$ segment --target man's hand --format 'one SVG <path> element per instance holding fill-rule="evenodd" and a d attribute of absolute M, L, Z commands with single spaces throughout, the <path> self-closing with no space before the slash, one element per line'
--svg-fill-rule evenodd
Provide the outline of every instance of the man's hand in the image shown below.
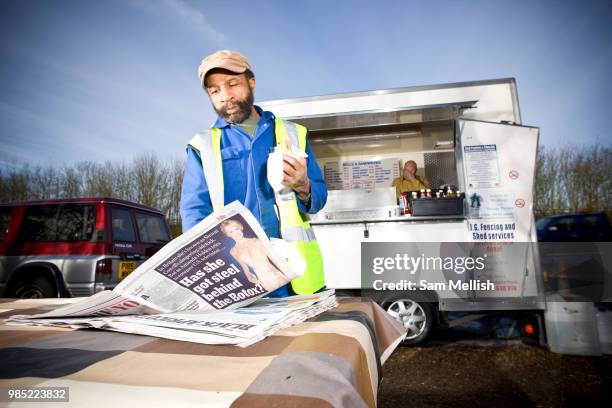
<path fill-rule="evenodd" d="M 289 155 L 283 155 L 283 170 L 284 174 L 283 185 L 284 185 L 293 189 L 301 200 L 307 200 L 310 193 L 310 182 L 307 173 L 306 159 L 304 158 L 297 159 Z"/>

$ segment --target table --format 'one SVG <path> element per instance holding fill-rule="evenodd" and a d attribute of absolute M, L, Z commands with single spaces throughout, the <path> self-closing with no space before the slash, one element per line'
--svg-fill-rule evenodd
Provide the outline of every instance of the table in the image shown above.
<path fill-rule="evenodd" d="M 382 378 L 382 366 L 404 336 L 404 329 L 371 300 L 363 298 L 338 298 L 339 306 L 303 323 L 281 331 L 247 348 L 232 346 L 207 345 L 106 331 L 6 325 L 3 319 L 14 314 L 32 314 L 44 312 L 63 305 L 72 299 L 36 299 L 26 300 L 0 299 L 0 388 L 5 399 L 7 388 L 40 387 L 69 387 L 69 403 L 54 403 L 59 406 L 137 406 L 260 407 L 375 407 L 379 383 Z M 16 402 L 11 406 L 26 407 L 30 403 Z"/>

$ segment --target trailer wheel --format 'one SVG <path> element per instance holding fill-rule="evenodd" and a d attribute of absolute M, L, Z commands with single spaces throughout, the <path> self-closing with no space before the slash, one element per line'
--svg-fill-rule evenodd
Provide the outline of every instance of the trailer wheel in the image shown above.
<path fill-rule="evenodd" d="M 54 283 L 44 276 L 42 275 L 31 275 L 17 281 L 12 287 L 9 293 L 10 297 L 26 299 L 24 298 L 48 298 L 57 297 L 57 292 Z"/>
<path fill-rule="evenodd" d="M 385 310 L 406 329 L 407 333 L 406 337 L 402 343 L 404 345 L 415 345 L 424 343 L 428 338 L 435 324 L 434 315 L 434 309 L 431 303 L 427 302 L 419 302 L 404 296 L 399 296 L 389 301 L 385 306 Z"/>

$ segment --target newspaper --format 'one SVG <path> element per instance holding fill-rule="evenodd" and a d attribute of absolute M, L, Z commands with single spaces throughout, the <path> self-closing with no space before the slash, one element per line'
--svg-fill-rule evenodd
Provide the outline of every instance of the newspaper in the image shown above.
<path fill-rule="evenodd" d="M 236 201 L 209 216 L 187 232 L 170 242 L 140 266 L 111 291 L 103 291 L 81 301 L 42 314 L 13 316 L 7 320 L 9 324 L 47 325 L 77 328 L 94 328 L 134 333 L 209 344 L 234 344 L 246 346 L 267 336 L 276 330 L 298 323 L 336 305 L 333 291 L 280 299 L 260 299 L 265 295 L 304 273 L 306 265 L 302 257 L 291 245 L 280 239 L 270 240 L 252 214 Z"/>
<path fill-rule="evenodd" d="M 260 299 L 248 306 L 241 308 L 217 311 L 190 311 L 156 314 L 125 315 L 90 317 L 59 317 L 31 318 L 31 316 L 12 316 L 7 323 L 14 325 L 33 325 L 63 327 L 78 329 L 92 328 L 159 337 L 205 344 L 228 344 L 246 347 L 284 328 L 292 326 L 338 305 L 333 290 L 328 290 L 312 295 L 301 295 L 284 298 L 270 298 Z"/>

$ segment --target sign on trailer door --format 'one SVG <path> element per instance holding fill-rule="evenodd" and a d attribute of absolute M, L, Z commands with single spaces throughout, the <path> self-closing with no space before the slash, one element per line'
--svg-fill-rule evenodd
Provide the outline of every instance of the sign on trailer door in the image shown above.
<path fill-rule="evenodd" d="M 530 250 L 532 220 L 535 167 L 539 128 L 461 119 L 456 122 L 456 152 L 458 160 L 459 183 L 466 195 L 467 217 L 470 240 L 486 246 L 486 252 L 492 254 L 487 261 L 488 266 L 476 279 L 490 279 L 496 284 L 496 291 L 475 293 L 475 298 L 508 297 L 519 297 L 537 293 L 534 279 L 526 279 L 527 258 Z"/>

